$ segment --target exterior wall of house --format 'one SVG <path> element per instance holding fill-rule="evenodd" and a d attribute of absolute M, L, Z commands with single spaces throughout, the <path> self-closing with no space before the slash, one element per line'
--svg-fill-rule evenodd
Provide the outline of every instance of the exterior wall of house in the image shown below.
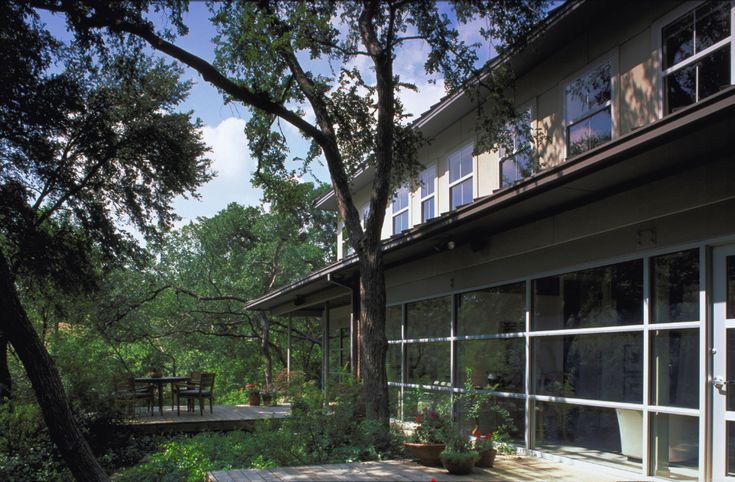
<path fill-rule="evenodd" d="M 493 394 L 494 403 L 507 410 L 512 423 L 504 429 L 512 441 L 531 450 L 628 470 L 639 476 L 648 474 L 681 480 L 705 480 L 708 415 L 706 399 L 710 386 L 706 376 L 711 354 L 706 339 L 723 335 L 706 315 L 712 295 L 707 286 L 714 270 L 707 261 L 712 246 L 735 243 L 732 215 L 735 209 L 735 154 L 704 163 L 694 159 L 679 172 L 488 237 L 478 251 L 459 241 L 456 248 L 386 271 L 388 301 L 386 331 L 389 341 L 387 364 L 393 416 L 409 421 L 424 407 L 449 403 L 467 383 Z M 465 422 L 484 431 L 498 431 L 498 413 L 482 410 L 477 420 Z"/>
<path fill-rule="evenodd" d="M 531 114 L 531 129 L 538 134 L 538 162 L 541 169 L 564 162 L 568 156 L 567 151 L 564 96 L 567 84 L 604 61 L 609 61 L 611 66 L 611 88 L 612 140 L 661 118 L 663 112 L 660 74 L 661 66 L 659 49 L 661 21 L 667 14 L 682 7 L 681 2 L 649 2 L 632 16 L 629 11 L 611 11 L 609 16 L 591 24 L 572 41 L 519 77 L 514 88 L 514 97 L 519 108 L 528 109 Z M 473 144 L 475 137 L 476 112 L 470 112 L 442 130 L 419 154 L 419 159 L 425 166 L 436 165 L 437 175 L 436 203 L 439 215 L 450 211 L 448 157 L 462 147 Z M 473 199 L 490 195 L 501 188 L 499 152 L 487 152 L 473 157 Z M 421 224 L 421 204 L 418 184 L 414 182 L 410 200 L 410 228 Z M 382 233 L 384 239 L 393 235 L 392 208 L 389 202 Z M 355 194 L 359 206 L 369 195 L 366 188 Z M 340 225 L 338 240 L 338 258 L 343 257 Z"/>

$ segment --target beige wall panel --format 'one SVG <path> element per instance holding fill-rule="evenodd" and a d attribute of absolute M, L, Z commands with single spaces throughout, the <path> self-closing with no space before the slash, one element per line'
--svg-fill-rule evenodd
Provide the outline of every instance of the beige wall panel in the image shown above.
<path fill-rule="evenodd" d="M 619 53 L 620 87 L 620 102 L 619 119 L 620 133 L 625 134 L 637 128 L 655 121 L 657 117 L 659 97 L 657 93 L 658 85 L 658 72 L 660 68 L 659 62 L 655 57 L 655 47 L 652 43 L 652 34 L 650 28 L 645 30 L 627 42 L 621 45 Z"/>

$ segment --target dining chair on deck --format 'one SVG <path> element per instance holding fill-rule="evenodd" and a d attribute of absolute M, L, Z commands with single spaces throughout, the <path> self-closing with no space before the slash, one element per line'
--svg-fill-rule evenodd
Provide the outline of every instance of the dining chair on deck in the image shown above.
<path fill-rule="evenodd" d="M 204 399 L 209 399 L 210 413 L 213 413 L 213 386 L 215 377 L 215 373 L 202 373 L 201 376 L 199 385 L 193 388 L 184 389 L 177 392 L 177 412 L 180 416 L 180 398 L 183 397 L 192 402 L 198 399 L 200 408 L 200 415 L 203 416 L 204 408 Z"/>
<path fill-rule="evenodd" d="M 202 371 L 192 371 L 189 376 L 189 380 L 175 383 L 172 387 L 175 399 L 179 391 L 186 390 L 190 390 L 197 389 L 201 381 Z M 187 411 L 193 411 L 193 404 L 192 399 L 187 399 Z M 174 401 L 172 398 L 172 412 L 174 408 Z"/>
<path fill-rule="evenodd" d="M 154 397 L 154 391 L 150 385 L 147 386 L 137 387 L 133 377 L 126 375 L 117 375 L 113 377 L 114 396 L 116 404 L 121 405 L 124 413 L 134 416 L 138 401 L 142 400 L 146 401 L 146 407 L 150 414 L 153 415 Z"/>

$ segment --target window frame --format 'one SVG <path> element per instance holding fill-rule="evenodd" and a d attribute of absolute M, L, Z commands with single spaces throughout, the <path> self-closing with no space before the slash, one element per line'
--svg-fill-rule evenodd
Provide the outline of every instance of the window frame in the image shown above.
<path fill-rule="evenodd" d="M 498 169 L 499 189 L 503 189 L 511 186 L 533 175 L 534 173 L 513 181 L 506 185 L 504 185 L 503 174 L 503 164 L 508 161 L 513 161 L 514 163 L 517 155 L 527 150 L 532 156 L 534 148 L 533 143 L 529 138 L 529 142 L 527 149 L 519 150 L 515 144 L 515 135 L 514 137 L 514 148 L 512 152 L 505 156 L 501 156 L 500 148 L 498 151 Z M 533 102 L 522 105 L 519 109 L 519 111 L 525 111 L 529 117 L 529 124 L 531 131 L 531 136 L 536 127 L 535 110 L 535 106 Z"/>
<path fill-rule="evenodd" d="M 391 202 L 391 232 L 393 236 L 398 235 L 410 229 L 411 227 L 410 216 L 411 194 L 411 190 L 408 184 L 403 183 L 395 192 Z M 406 197 L 407 201 L 405 206 L 396 211 L 394 206 L 395 202 L 394 200 L 398 197 L 398 193 L 405 189 L 406 191 Z M 395 221 L 397 217 L 405 215 L 407 219 L 406 227 L 399 232 L 395 232 Z"/>
<path fill-rule="evenodd" d="M 587 63 L 584 67 L 565 79 L 562 83 L 561 95 L 562 99 L 564 150 L 564 160 L 581 155 L 582 155 L 597 147 L 593 147 L 582 152 L 571 155 L 570 150 L 569 128 L 583 121 L 591 118 L 600 112 L 609 109 L 611 121 L 611 125 L 610 140 L 602 143 L 602 145 L 618 137 L 618 123 L 617 119 L 618 109 L 618 81 L 619 77 L 618 66 L 618 60 L 619 52 L 617 47 L 609 52 Z M 567 92 L 569 85 L 587 75 L 605 64 L 609 64 L 610 68 L 610 99 L 602 105 L 588 111 L 574 119 L 570 120 L 567 108 Z"/>
<path fill-rule="evenodd" d="M 727 39 L 722 40 L 702 51 L 679 63 L 664 70 L 664 46 L 663 29 L 685 15 L 702 6 L 708 0 L 700 0 L 692 2 L 685 2 L 658 19 L 652 26 L 652 34 L 656 48 L 654 58 L 658 65 L 656 72 L 656 114 L 658 119 L 669 116 L 665 88 L 665 76 L 700 60 L 713 52 L 722 48 L 727 43 Z M 730 48 L 730 83 L 735 86 L 735 0 L 730 0 L 730 34 L 729 38 Z M 701 100 L 697 99 L 695 104 Z"/>
<path fill-rule="evenodd" d="M 447 156 L 448 200 L 449 202 L 449 212 L 453 211 L 463 206 L 470 204 L 474 202 L 476 190 L 474 179 L 474 174 L 476 170 L 475 157 L 472 153 L 475 145 L 471 142 L 459 147 L 450 152 Z M 461 155 L 466 149 L 470 149 L 471 163 L 472 170 L 468 173 L 463 175 L 460 172 L 460 177 L 453 181 L 450 180 L 451 172 L 451 158 L 456 155 L 459 155 L 461 166 Z M 468 203 L 459 205 L 455 208 L 452 208 L 452 188 L 469 180 L 472 188 L 472 200 Z"/>
<path fill-rule="evenodd" d="M 429 165 L 423 170 L 421 172 L 419 176 L 420 181 L 418 190 L 421 219 L 421 223 L 428 222 L 428 221 L 437 217 L 437 191 L 438 187 L 437 176 L 437 165 L 435 163 Z M 423 197 L 422 192 L 424 187 L 423 183 L 424 179 L 423 178 L 425 173 L 430 173 L 431 170 L 433 173 L 430 177 L 432 185 L 432 192 Z M 433 209 L 431 215 L 428 219 L 424 219 L 424 203 L 433 198 Z"/>

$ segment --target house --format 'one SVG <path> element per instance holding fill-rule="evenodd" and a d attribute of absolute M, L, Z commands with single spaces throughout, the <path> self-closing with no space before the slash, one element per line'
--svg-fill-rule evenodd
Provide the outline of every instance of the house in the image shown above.
<path fill-rule="evenodd" d="M 528 46 L 513 55 L 516 106 L 528 112 L 532 129 L 546 140 L 533 146 L 521 135 L 511 150 L 473 155 L 475 115 L 471 97 L 462 92 L 441 100 L 414 123 L 432 143 L 419 154 L 425 168 L 418 183 L 398 189 L 383 228 L 387 292 L 388 370 L 392 416 L 409 421 L 425 404 L 448 399 L 467 383 L 490 390 L 514 420 L 509 435 L 519 447 L 531 453 L 620 472 L 627 480 L 648 476 L 673 479 L 722 480 L 735 475 L 735 91 L 735 2 L 726 1 L 690 2 L 629 2 L 569 1 L 555 10 L 533 35 Z M 335 378 L 343 367 L 358 367 L 357 264 L 339 235 L 339 261 L 251 302 L 249 307 L 279 315 L 318 314 L 324 319 L 324 372 Z M 367 203 L 371 169 L 354 178 L 354 199 Z M 336 209 L 332 194 L 318 201 L 323 209 Z M 479 422 L 491 430 L 497 421 L 488 413 Z"/>

